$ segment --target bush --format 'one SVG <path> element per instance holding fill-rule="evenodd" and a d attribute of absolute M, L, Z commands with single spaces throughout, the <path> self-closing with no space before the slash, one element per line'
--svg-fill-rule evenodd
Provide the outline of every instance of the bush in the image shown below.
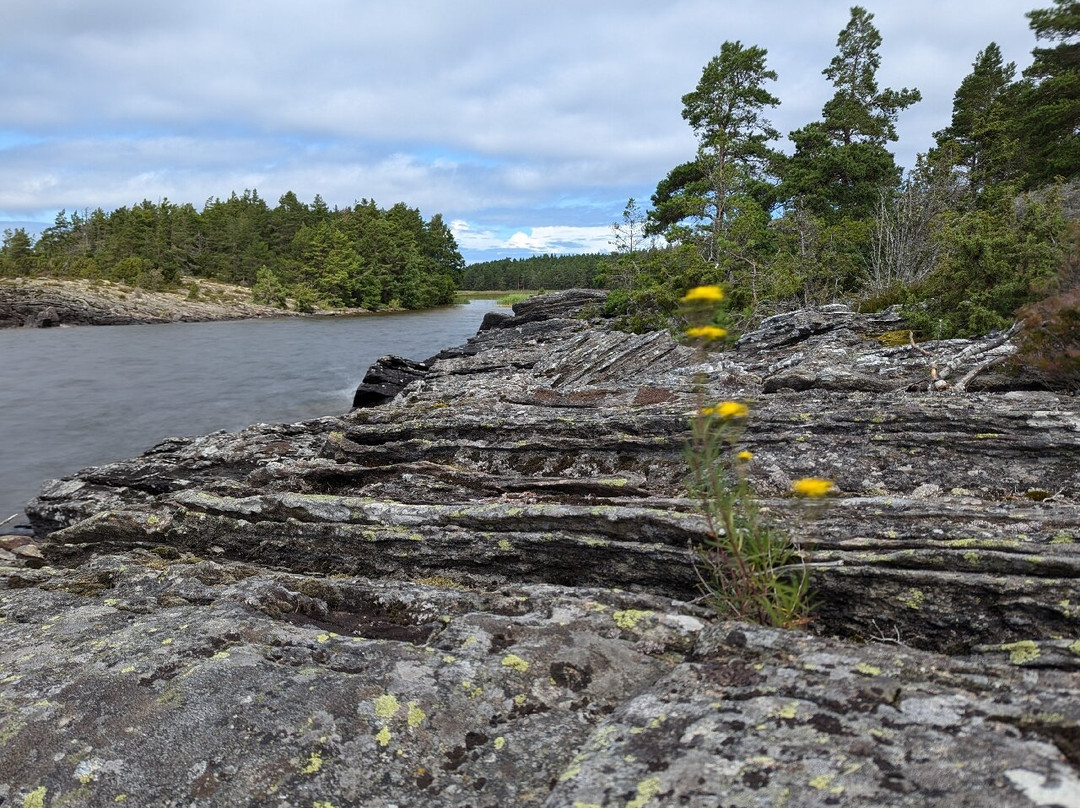
<path fill-rule="evenodd" d="M 1080 285 L 1063 293 L 1024 307 L 1019 312 L 1025 326 L 1019 338 L 1019 350 L 1014 360 L 1027 372 L 1033 373 L 1048 387 L 1053 390 L 1075 393 L 1080 392 Z"/>

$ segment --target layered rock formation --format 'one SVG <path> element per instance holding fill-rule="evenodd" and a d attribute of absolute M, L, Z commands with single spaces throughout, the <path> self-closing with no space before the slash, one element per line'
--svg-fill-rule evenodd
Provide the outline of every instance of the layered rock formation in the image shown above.
<path fill-rule="evenodd" d="M 9 566 L 1 594 L 0 798 L 43 805 L 484 805 L 1080 805 L 1080 554 L 1077 550 L 1080 413 L 1074 399 L 1023 389 L 1016 379 L 979 370 L 1012 348 L 1002 339 L 903 344 L 899 319 L 833 307 L 772 318 L 731 350 L 702 357 L 664 333 L 628 336 L 596 318 L 603 294 L 572 291 L 516 305 L 514 318 L 492 320 L 470 343 L 382 380 L 402 388 L 390 402 L 335 418 L 167 441 L 143 456 L 48 483 L 29 509 L 47 566 Z M 699 605 L 691 546 L 706 530 L 683 488 L 688 417 L 699 405 L 704 400 L 745 399 L 752 410 L 743 442 L 756 455 L 750 469 L 770 519 L 787 528 L 807 553 L 817 604 L 810 632 L 789 632 L 718 621 Z M 840 494 L 821 508 L 788 497 L 791 479 L 811 475 L 834 479 Z"/>

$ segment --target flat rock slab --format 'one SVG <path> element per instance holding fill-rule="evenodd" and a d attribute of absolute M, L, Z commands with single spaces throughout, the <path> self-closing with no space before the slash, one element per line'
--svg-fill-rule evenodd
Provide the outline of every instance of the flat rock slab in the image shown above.
<path fill-rule="evenodd" d="M 410 582 L 270 573 L 254 566 L 136 553 L 101 557 L 71 570 L 29 570 L 10 575 L 2 595 L 0 796 L 18 806 L 40 794 L 43 805 L 473 805 L 841 805 L 1074 806 L 1079 796 L 1080 726 L 1075 674 L 1034 666 L 1039 652 L 1021 644 L 981 658 L 956 659 L 882 643 L 863 645 L 733 623 L 711 624 L 707 613 L 682 601 L 599 589 L 519 585 L 486 592 L 435 580 Z"/>

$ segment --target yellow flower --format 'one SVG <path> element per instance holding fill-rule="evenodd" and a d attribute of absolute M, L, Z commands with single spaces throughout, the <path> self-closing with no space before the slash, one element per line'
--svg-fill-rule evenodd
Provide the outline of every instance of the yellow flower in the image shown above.
<path fill-rule="evenodd" d="M 735 401 L 725 401 L 717 404 L 715 407 L 709 408 L 704 412 L 707 414 L 713 414 L 723 419 L 739 418 L 746 417 L 748 413 L 748 409 L 746 405 Z"/>
<path fill-rule="evenodd" d="M 740 461 L 746 462 L 750 461 L 754 457 L 753 453 L 747 450 L 744 450 L 737 453 L 736 458 Z"/>
<path fill-rule="evenodd" d="M 721 328 L 714 326 L 701 326 L 687 329 L 685 333 L 687 337 L 693 339 L 716 340 L 724 339 L 728 333 L 726 329 Z"/>
<path fill-rule="evenodd" d="M 690 290 L 681 298 L 681 302 L 686 303 L 694 303 L 698 302 L 715 303 L 722 301 L 724 298 L 723 290 L 718 286 L 714 285 L 699 286 Z"/>
<path fill-rule="evenodd" d="M 835 487 L 835 483 L 829 480 L 818 478 L 804 478 L 796 480 L 792 484 L 792 488 L 797 495 L 812 498 L 819 498 L 824 496 L 828 493 Z"/>

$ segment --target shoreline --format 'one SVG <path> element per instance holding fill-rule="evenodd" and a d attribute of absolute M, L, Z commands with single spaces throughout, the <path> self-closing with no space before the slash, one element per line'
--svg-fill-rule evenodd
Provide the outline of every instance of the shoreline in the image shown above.
<path fill-rule="evenodd" d="M 0 278 L 0 328 L 41 328 L 45 327 L 156 324 L 179 322 L 205 322 L 282 317 L 348 316 L 374 313 L 366 309 L 317 309 L 311 312 L 300 312 L 251 302 L 251 292 L 249 288 L 189 277 L 184 277 L 182 289 L 170 291 L 151 291 L 103 280 L 40 278 Z"/>

